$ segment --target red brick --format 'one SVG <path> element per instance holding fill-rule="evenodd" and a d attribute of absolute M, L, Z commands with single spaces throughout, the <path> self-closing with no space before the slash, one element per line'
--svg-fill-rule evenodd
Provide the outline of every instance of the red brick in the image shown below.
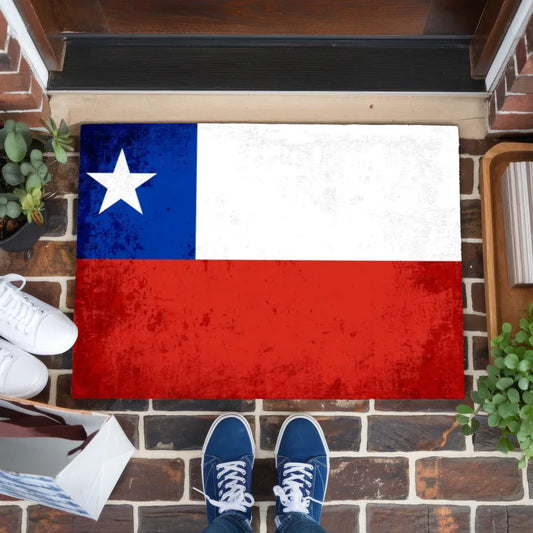
<path fill-rule="evenodd" d="M 533 113 L 498 113 L 490 123 L 490 128 L 493 130 L 528 130 L 533 129 Z"/>
<path fill-rule="evenodd" d="M 461 234 L 462 238 L 481 238 L 481 201 L 477 199 L 469 199 L 467 200 L 461 200 L 460 204 L 461 226 Z"/>
<path fill-rule="evenodd" d="M 26 60 L 22 57 L 20 64 L 19 70 L 12 72 L 0 72 L 0 92 L 29 91 L 31 83 L 32 75 L 31 70 Z"/>
<path fill-rule="evenodd" d="M 40 110 L 29 110 L 31 111 L 15 112 L 10 112 L 4 113 L 0 112 L 0 122 L 2 123 L 8 120 L 21 121 L 26 123 L 30 127 L 42 127 L 41 119 L 45 119 L 48 117 Z"/>
<path fill-rule="evenodd" d="M 8 272 L 9 271 L 18 273 L 25 276 L 54 276 L 58 275 L 67 276 L 75 276 L 76 241 L 63 242 L 59 241 L 47 241 L 42 239 L 34 245 L 32 257 L 28 260 L 25 259 L 25 254 L 17 252 L 4 253 L 0 254 L 0 271 Z"/>
<path fill-rule="evenodd" d="M 180 459 L 135 459 L 131 459 L 110 496 L 110 500 L 147 501 L 161 500 L 172 501 L 181 499 L 184 491 L 184 462 Z"/>
<path fill-rule="evenodd" d="M 516 506 L 479 506 L 476 511 L 475 529 L 475 533 L 503 532 L 508 533 L 531 533 L 533 521 L 533 508 L 529 505 L 518 505 Z"/>
<path fill-rule="evenodd" d="M 474 163 L 473 159 L 469 158 L 460 158 L 460 193 L 462 194 L 469 195 L 473 193 L 474 179 Z"/>
<path fill-rule="evenodd" d="M 74 532 L 93 533 L 100 533 L 104 532 L 115 533 L 130 533 L 134 530 L 133 513 L 133 508 L 128 505 L 109 505 L 105 506 L 98 521 L 87 518 L 74 515 L 47 507 L 31 505 L 28 509 L 27 533 L 70 533 Z"/>
<path fill-rule="evenodd" d="M 116 414 L 115 416 L 121 427 L 130 441 L 136 449 L 139 449 L 139 415 L 120 414 Z"/>
<path fill-rule="evenodd" d="M 528 59 L 522 71 L 523 74 L 528 75 L 532 75 L 533 73 L 533 54 L 531 54 Z"/>
<path fill-rule="evenodd" d="M 510 93 L 529 93 L 533 92 L 533 76 L 529 75 L 517 75 L 515 68 L 514 57 L 512 57 L 507 65 L 505 72 L 507 92 Z"/>
<path fill-rule="evenodd" d="M 384 533 L 413 531 L 414 532 L 430 532 L 463 533 L 470 530 L 470 511 L 469 507 L 449 506 L 411 505 L 369 504 L 367 508 L 367 533 Z"/>
<path fill-rule="evenodd" d="M 204 505 L 184 505 L 177 506 L 144 506 L 139 508 L 139 533 L 150 532 L 169 533 L 173 532 L 196 533 L 201 533 L 207 525 L 206 513 Z M 253 517 L 252 524 L 259 521 L 258 513 L 253 513 Z"/>
<path fill-rule="evenodd" d="M 518 95 L 508 95 L 505 99 L 502 106 L 500 106 L 500 111 L 517 112 L 529 112 L 533 111 L 533 94 L 522 94 Z"/>
<path fill-rule="evenodd" d="M 45 201 L 45 230 L 43 236 L 48 238 L 49 236 L 56 237 L 66 235 L 68 216 L 68 201 L 63 198 L 52 198 Z"/>
<path fill-rule="evenodd" d="M 332 458 L 330 475 L 326 498 L 330 500 L 357 500 L 378 499 L 397 500 L 406 499 L 409 491 L 408 470 L 408 459 L 401 457 L 356 457 L 354 458 Z"/>
<path fill-rule="evenodd" d="M 485 370 L 489 362 L 489 353 L 488 340 L 486 337 L 482 337 L 474 336 L 473 339 L 473 359 L 474 369 L 479 370 Z"/>
<path fill-rule="evenodd" d="M 485 313 L 486 312 L 485 293 L 485 286 L 483 282 L 477 283 L 472 283 L 471 289 L 472 301 L 472 307 L 474 311 Z"/>
<path fill-rule="evenodd" d="M 455 424 L 455 417 L 440 415 L 423 415 L 421 416 L 370 416 L 368 420 L 368 450 L 380 452 L 413 451 L 426 450 L 430 451 L 443 450 L 465 450 L 465 440 L 460 427 Z"/>
<path fill-rule="evenodd" d="M 27 282 L 23 290 L 35 297 L 54 307 L 59 307 L 59 302 L 61 291 L 61 286 L 59 282 L 52 282 L 40 281 L 38 282 Z"/>
<path fill-rule="evenodd" d="M 514 54 L 516 61 L 515 65 L 516 71 L 519 75 L 523 74 L 524 67 L 527 60 L 527 56 L 525 36 L 518 41 Z"/>
<path fill-rule="evenodd" d="M 324 432 L 330 450 L 335 451 L 358 451 L 360 442 L 361 432 L 361 422 L 359 417 L 337 416 L 333 417 L 316 417 L 316 418 Z M 269 415 L 260 417 L 261 432 L 260 445 L 262 449 L 270 450 L 274 450 L 280 428 L 286 417 L 282 416 Z"/>
<path fill-rule="evenodd" d="M 506 79 L 503 75 L 499 82 L 494 91 L 492 96 L 495 100 L 496 108 L 500 110 L 506 96 Z"/>
<path fill-rule="evenodd" d="M 4 46 L 6 42 L 7 36 L 8 26 L 7 21 L 4 16 L 2 12 L 0 10 L 0 49 L 4 49 Z"/>
<path fill-rule="evenodd" d="M 463 278 L 484 278 L 483 267 L 483 258 L 482 243 L 475 243 L 467 242 L 469 243 L 462 242 L 462 274 Z"/>
<path fill-rule="evenodd" d="M 56 162 L 55 163 L 51 157 L 45 157 L 45 163 L 47 164 L 49 171 L 52 175 L 53 179 L 47 186 L 47 191 L 54 192 L 58 194 L 76 194 L 78 191 L 79 167 L 79 156 L 75 155 L 69 155 L 67 163 L 63 164 Z"/>
<path fill-rule="evenodd" d="M 211 425 L 216 418 L 216 415 L 202 415 L 198 416 L 180 415 L 145 416 L 144 420 L 145 440 L 146 449 L 175 450 L 182 450 L 201 449 L 207 434 Z M 247 417 L 253 432 L 255 424 L 254 416 Z"/>
<path fill-rule="evenodd" d="M 263 405 L 265 411 L 286 411 L 290 412 L 295 411 L 313 412 L 320 411 L 364 412 L 368 411 L 368 401 L 358 400 L 264 400 Z"/>
<path fill-rule="evenodd" d="M 75 280 L 67 280 L 67 288 L 66 301 L 66 305 L 69 309 L 73 309 L 74 308 L 75 296 Z"/>
<path fill-rule="evenodd" d="M 485 316 L 480 315 L 476 315 L 468 313 L 463 313 L 463 325 L 464 331 L 485 332 L 487 331 L 487 320 Z"/>
<path fill-rule="evenodd" d="M 518 468 L 518 461 L 513 458 L 454 458 L 434 457 L 421 459 L 416 462 L 416 488 L 418 497 L 425 499 L 469 500 L 502 501 L 520 500 L 523 496 L 523 490 L 521 472 Z"/>
<path fill-rule="evenodd" d="M 21 527 L 21 523 L 22 511 L 19 507 L 13 506 L 0 506 L 0 533 L 16 533 L 20 531 Z"/>
<path fill-rule="evenodd" d="M 30 90 L 28 92 L 20 93 L 16 93 L 12 92 L 8 93 L 0 93 L 0 108 L 5 111 L 14 110 L 24 110 L 26 109 L 31 110 L 40 109 L 43 96 L 43 90 L 35 78 L 32 78 Z"/>
<path fill-rule="evenodd" d="M 488 139 L 478 140 L 480 139 L 460 139 L 459 148 L 460 154 L 465 155 L 483 155 L 492 147 L 499 142 L 494 140 Z"/>
<path fill-rule="evenodd" d="M 18 70 L 18 68 L 20 57 L 20 45 L 18 41 L 12 36 L 10 36 L 8 41 L 6 53 L 9 59 L 10 66 L 8 70 L 14 71 Z"/>

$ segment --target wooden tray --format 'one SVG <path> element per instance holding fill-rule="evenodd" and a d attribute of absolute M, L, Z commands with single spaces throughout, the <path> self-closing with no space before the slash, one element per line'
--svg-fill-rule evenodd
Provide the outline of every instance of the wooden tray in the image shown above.
<path fill-rule="evenodd" d="M 501 191 L 501 178 L 509 163 L 515 161 L 533 161 L 533 144 L 505 142 L 499 144 L 488 150 L 482 160 L 480 189 L 481 193 L 482 228 L 485 287 L 488 337 L 489 341 L 499 334 L 502 322 L 510 322 L 514 325 L 528 308 L 529 303 L 533 302 L 533 287 L 510 288 L 508 282 L 507 263 L 506 259 L 503 214 Z"/>

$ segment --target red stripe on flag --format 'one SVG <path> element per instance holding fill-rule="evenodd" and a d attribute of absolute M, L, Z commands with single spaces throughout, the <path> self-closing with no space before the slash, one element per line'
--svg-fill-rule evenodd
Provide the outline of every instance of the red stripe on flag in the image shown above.
<path fill-rule="evenodd" d="M 223 261 L 77 260 L 75 319 L 80 335 L 74 349 L 73 397 L 83 398 L 451 398 L 464 397 L 461 270 L 460 262 Z"/>

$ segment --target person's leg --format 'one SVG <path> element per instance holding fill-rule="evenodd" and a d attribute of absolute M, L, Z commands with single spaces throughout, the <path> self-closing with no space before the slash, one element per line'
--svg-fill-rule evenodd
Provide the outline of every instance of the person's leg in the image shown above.
<path fill-rule="evenodd" d="M 289 417 L 283 424 L 277 441 L 275 450 L 278 484 L 273 488 L 276 496 L 276 512 L 275 521 L 277 529 L 275 533 L 325 533 L 324 529 L 319 525 L 322 507 L 326 491 L 329 471 L 328 447 L 323 433 L 317 422 L 310 415 L 300 414 Z"/>
<path fill-rule="evenodd" d="M 253 498 L 250 493 L 252 470 L 254 459 L 254 443 L 252 434 L 249 424 L 243 416 L 236 414 L 227 414 L 219 416 L 210 428 L 204 444 L 202 456 L 202 471 L 203 487 L 206 504 L 208 526 L 203 533 L 251 533 L 251 508 L 254 502 Z"/>
<path fill-rule="evenodd" d="M 226 512 L 218 517 L 206 528 L 201 533 L 252 533 L 249 521 L 240 513 Z"/>

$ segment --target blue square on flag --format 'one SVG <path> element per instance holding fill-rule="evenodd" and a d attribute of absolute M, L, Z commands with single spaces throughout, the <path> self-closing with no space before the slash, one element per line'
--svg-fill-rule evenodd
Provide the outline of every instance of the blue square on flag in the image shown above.
<path fill-rule="evenodd" d="M 196 124 L 100 124 L 102 125 L 82 125 L 80 142 L 84 148 L 80 155 L 80 173 L 78 227 L 78 258 L 152 259 L 193 259 L 195 255 L 196 191 Z"/>

